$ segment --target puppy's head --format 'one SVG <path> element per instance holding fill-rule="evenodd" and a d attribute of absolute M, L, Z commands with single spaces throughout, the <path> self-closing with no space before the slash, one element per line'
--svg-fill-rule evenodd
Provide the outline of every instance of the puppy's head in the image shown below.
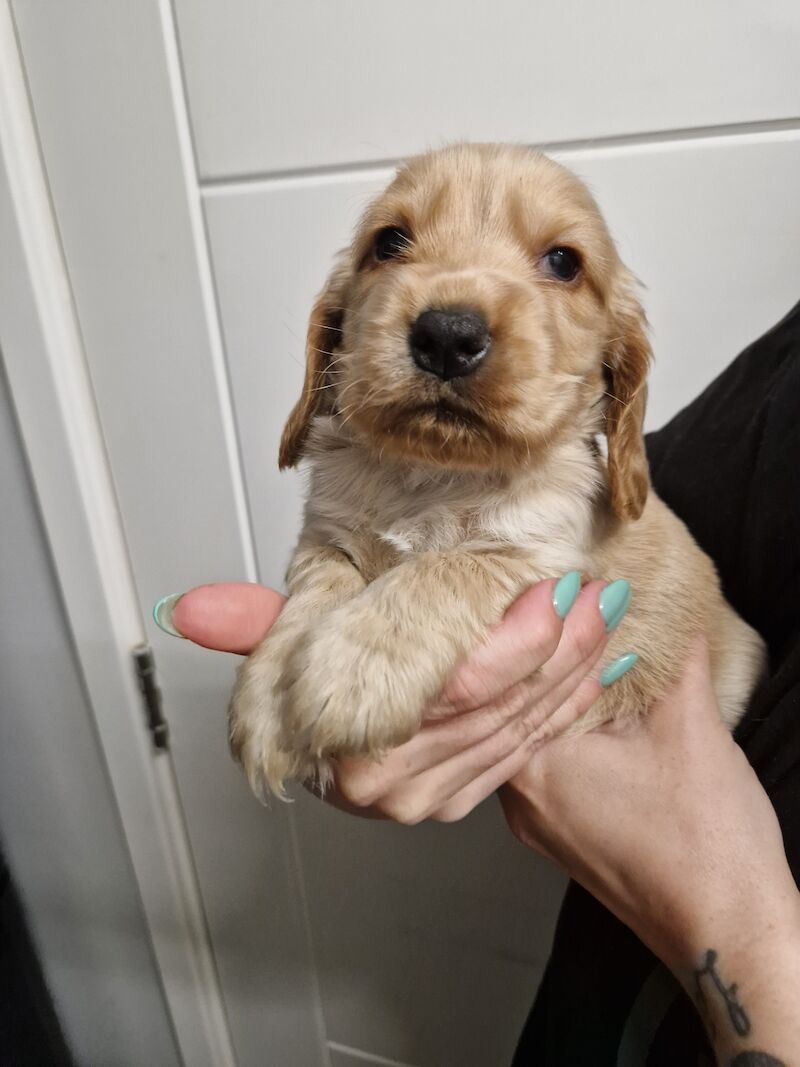
<path fill-rule="evenodd" d="M 611 505 L 622 519 L 640 516 L 649 485 L 641 432 L 650 352 L 632 275 L 623 266 L 594 200 L 577 177 L 546 157 L 519 146 L 458 145 L 411 160 L 365 212 L 351 246 L 342 254 L 311 314 L 304 391 L 285 428 L 280 451 L 280 466 L 293 466 L 301 456 L 314 414 L 327 412 L 350 434 L 385 455 L 452 469 L 506 469 L 534 464 L 554 441 L 606 431 Z"/>

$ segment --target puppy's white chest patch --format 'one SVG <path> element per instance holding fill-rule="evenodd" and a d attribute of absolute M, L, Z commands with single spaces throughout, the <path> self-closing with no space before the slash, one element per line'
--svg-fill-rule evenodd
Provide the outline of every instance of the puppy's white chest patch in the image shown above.
<path fill-rule="evenodd" d="M 401 557 L 422 553 L 514 548 L 530 552 L 543 574 L 558 574 L 570 569 L 586 569 L 592 533 L 592 504 L 593 476 L 571 480 L 569 485 L 553 485 L 551 479 L 505 481 L 491 474 L 485 476 L 406 470 L 400 472 L 370 462 L 353 463 L 353 456 L 340 453 L 321 457 L 313 472 L 309 509 L 329 530 L 332 538 L 348 551 L 359 539 L 375 539 Z"/>
<path fill-rule="evenodd" d="M 416 515 L 402 518 L 387 525 L 378 522 L 373 529 L 376 536 L 402 554 L 414 554 L 424 552 L 449 552 L 468 541 L 468 529 L 464 519 L 445 506 L 440 506 L 423 511 Z"/>

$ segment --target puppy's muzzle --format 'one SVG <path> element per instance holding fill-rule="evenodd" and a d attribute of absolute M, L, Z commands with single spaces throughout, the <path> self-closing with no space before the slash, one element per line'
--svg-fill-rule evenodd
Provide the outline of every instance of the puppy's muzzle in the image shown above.
<path fill-rule="evenodd" d="M 472 373 L 485 358 L 489 351 L 491 340 L 488 324 L 481 314 L 473 310 L 430 310 L 421 313 L 411 327 L 409 341 L 411 354 L 417 366 L 424 371 L 435 375 L 444 381 Z"/>

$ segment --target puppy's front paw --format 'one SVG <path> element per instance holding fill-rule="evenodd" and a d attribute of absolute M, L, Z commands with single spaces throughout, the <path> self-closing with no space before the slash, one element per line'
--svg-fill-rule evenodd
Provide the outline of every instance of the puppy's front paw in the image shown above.
<path fill-rule="evenodd" d="M 308 634 L 307 641 L 295 651 L 284 679 L 286 683 L 281 743 L 284 748 L 307 753 L 314 759 L 337 753 L 381 753 L 409 739 L 419 726 L 423 707 L 430 694 L 412 651 L 406 648 L 401 651 L 393 641 L 383 620 L 377 624 L 361 606 L 353 602 L 338 609 Z"/>
<path fill-rule="evenodd" d="M 303 780 L 316 779 L 324 786 L 330 778 L 330 769 L 325 761 L 316 761 L 297 749 L 286 749 L 281 742 L 281 713 L 283 698 L 281 688 L 285 657 L 279 648 L 270 647 L 271 643 L 261 647 L 241 665 L 228 711 L 230 744 L 233 755 L 242 765 L 251 788 L 258 798 L 265 801 L 268 791 L 285 800 L 284 783 L 291 779 Z"/>

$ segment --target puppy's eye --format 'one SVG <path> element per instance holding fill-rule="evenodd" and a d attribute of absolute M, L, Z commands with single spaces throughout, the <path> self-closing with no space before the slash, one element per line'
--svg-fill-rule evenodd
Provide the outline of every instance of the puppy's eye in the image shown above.
<path fill-rule="evenodd" d="M 573 280 L 580 272 L 581 262 L 578 253 L 569 248 L 557 247 L 548 251 L 541 260 L 542 265 L 546 272 L 558 280 L 566 282 Z"/>
<path fill-rule="evenodd" d="M 380 262 L 399 257 L 408 249 L 410 242 L 410 236 L 404 229 L 397 227 L 385 227 L 378 232 L 375 238 L 374 253 L 376 260 Z"/>

